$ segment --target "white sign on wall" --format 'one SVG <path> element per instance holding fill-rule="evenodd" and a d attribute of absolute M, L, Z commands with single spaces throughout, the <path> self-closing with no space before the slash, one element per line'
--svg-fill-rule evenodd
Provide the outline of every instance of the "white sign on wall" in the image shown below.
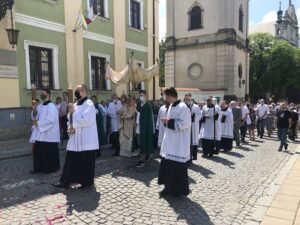
<path fill-rule="evenodd" d="M 17 66 L 11 65 L 4 65 L 0 64 L 0 78 L 18 78 L 18 71 Z"/>

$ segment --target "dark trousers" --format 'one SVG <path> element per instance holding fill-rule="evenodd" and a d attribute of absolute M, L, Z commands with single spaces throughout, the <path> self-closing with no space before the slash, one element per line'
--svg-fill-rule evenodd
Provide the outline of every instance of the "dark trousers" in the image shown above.
<path fill-rule="evenodd" d="M 296 132 L 297 132 L 296 128 L 297 122 L 292 122 L 290 134 L 289 133 L 289 138 L 294 141 L 296 137 Z"/>
<path fill-rule="evenodd" d="M 257 120 L 257 130 L 258 136 L 263 137 L 265 128 L 265 123 L 266 125 L 265 120 L 266 119 L 259 119 L 261 120 Z"/>
<path fill-rule="evenodd" d="M 198 146 L 196 145 L 192 145 L 191 147 L 190 145 L 190 150 L 191 160 L 197 160 L 197 156 Z"/>
<path fill-rule="evenodd" d="M 284 145 L 285 146 L 287 145 L 286 140 L 287 142 L 287 137 L 288 129 L 286 128 L 278 128 L 278 137 L 280 141 L 280 149 L 282 149 Z"/>
<path fill-rule="evenodd" d="M 112 147 L 115 151 L 115 154 L 119 154 L 120 152 L 120 147 L 119 136 L 119 132 L 112 132 L 111 137 L 111 141 Z"/>
<path fill-rule="evenodd" d="M 247 128 L 246 123 L 243 123 L 243 126 L 240 127 L 241 139 L 243 143 L 245 141 L 246 131 L 247 133 Z"/>

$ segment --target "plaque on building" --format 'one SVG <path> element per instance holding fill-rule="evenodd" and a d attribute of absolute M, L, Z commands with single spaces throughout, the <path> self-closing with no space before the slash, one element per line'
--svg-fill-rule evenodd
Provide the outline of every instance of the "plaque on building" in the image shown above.
<path fill-rule="evenodd" d="M 18 71 L 17 66 L 11 65 L 1 65 L 0 63 L 0 78 L 18 78 Z"/>

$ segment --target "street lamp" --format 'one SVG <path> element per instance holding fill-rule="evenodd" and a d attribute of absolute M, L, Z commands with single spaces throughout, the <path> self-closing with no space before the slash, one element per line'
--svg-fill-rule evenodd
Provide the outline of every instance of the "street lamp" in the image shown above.
<path fill-rule="evenodd" d="M 12 28 L 10 29 L 6 29 L 8 37 L 9 42 L 13 49 L 15 45 L 17 45 L 19 30 L 15 30 L 13 24 L 13 15 L 12 6 L 10 10 L 11 12 L 11 24 Z"/>

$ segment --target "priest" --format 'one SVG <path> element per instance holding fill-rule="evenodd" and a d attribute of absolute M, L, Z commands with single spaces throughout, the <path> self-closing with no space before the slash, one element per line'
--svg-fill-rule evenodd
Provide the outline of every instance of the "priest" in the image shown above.
<path fill-rule="evenodd" d="M 96 110 L 92 101 L 87 98 L 87 92 L 88 90 L 86 85 L 83 84 L 76 87 L 75 96 L 78 100 L 74 105 L 69 104 L 69 111 L 68 118 L 70 122 L 73 122 L 74 131 L 70 130 L 66 157 L 62 175 L 59 183 L 53 185 L 62 188 L 68 188 L 69 185 L 74 183 L 81 184 L 82 189 L 94 184 L 95 168 L 95 154 L 99 147 L 96 119 Z"/>
<path fill-rule="evenodd" d="M 191 153 L 191 161 L 189 162 L 192 162 L 192 160 L 197 160 L 197 155 L 199 140 L 199 121 L 201 117 L 201 113 L 200 108 L 197 104 L 194 104 L 192 98 L 191 94 L 186 94 L 184 98 L 184 102 L 188 107 L 190 109 L 192 125 L 191 128 L 191 145 L 190 149 Z"/>
<path fill-rule="evenodd" d="M 147 93 L 145 90 L 141 90 L 140 92 L 139 90 L 139 95 L 140 103 L 137 108 L 138 112 L 137 121 L 137 127 L 136 132 L 138 135 L 138 141 L 139 143 L 141 156 L 139 161 L 137 165 L 135 166 L 139 167 L 143 167 L 147 163 L 153 158 L 154 146 L 153 147 L 154 131 L 154 122 L 152 108 L 149 102 L 147 102 Z"/>
<path fill-rule="evenodd" d="M 228 106 L 225 101 L 222 101 L 220 105 L 221 105 L 221 142 L 219 148 L 224 150 L 226 152 L 231 151 L 233 146 L 233 136 L 234 138 L 233 131 L 233 115 L 232 111 Z"/>
<path fill-rule="evenodd" d="M 160 154 L 162 158 L 161 161 L 159 171 L 158 184 L 162 184 L 166 186 L 160 193 L 160 197 L 171 196 L 178 196 L 182 195 L 186 196 L 190 193 L 188 179 L 187 163 L 190 159 L 191 116 L 190 111 L 186 104 L 177 99 L 178 97 L 176 89 L 172 87 L 164 91 L 167 101 L 171 104 L 166 117 L 161 119 L 161 120 L 166 126 L 161 148 Z"/>
<path fill-rule="evenodd" d="M 29 173 L 49 173 L 57 171 L 60 167 L 59 154 L 59 150 L 58 145 L 60 141 L 59 118 L 58 112 L 54 104 L 50 101 L 50 97 L 51 93 L 49 89 L 42 89 L 41 96 L 40 96 L 43 103 L 35 109 L 38 115 L 34 121 L 34 125 L 36 126 L 35 133 L 35 141 L 33 155 L 33 170 Z"/>
<path fill-rule="evenodd" d="M 202 157 L 212 157 L 213 155 L 218 153 L 218 145 L 221 139 L 221 127 L 219 123 L 221 122 L 221 110 L 219 106 L 212 103 L 212 97 L 208 97 L 207 101 L 207 105 L 204 106 L 202 110 L 202 119 L 201 117 L 202 122 L 200 134 L 200 138 L 202 139 L 202 143 L 203 153 Z"/>

